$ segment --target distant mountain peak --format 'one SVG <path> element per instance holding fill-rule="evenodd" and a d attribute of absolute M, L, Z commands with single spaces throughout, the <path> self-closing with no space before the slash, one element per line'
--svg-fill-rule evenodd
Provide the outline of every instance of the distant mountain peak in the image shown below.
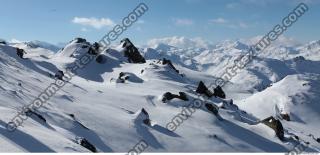
<path fill-rule="evenodd" d="M 159 44 L 165 44 L 176 47 L 185 49 L 200 48 L 204 48 L 208 49 L 213 47 L 213 44 L 201 38 L 191 38 L 191 39 L 184 37 L 172 36 L 174 37 L 169 37 L 152 39 L 148 42 L 148 46 L 154 48 L 152 47 L 156 47 Z"/>

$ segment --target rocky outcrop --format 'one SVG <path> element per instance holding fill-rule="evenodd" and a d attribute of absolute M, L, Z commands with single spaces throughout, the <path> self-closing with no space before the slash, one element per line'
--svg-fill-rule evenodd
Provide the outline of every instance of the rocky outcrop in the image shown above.
<path fill-rule="evenodd" d="M 77 143 L 82 146 L 86 148 L 91 151 L 91 152 L 96 153 L 97 151 L 96 147 L 92 144 L 86 139 L 82 137 L 78 137 L 77 139 Z"/>
<path fill-rule="evenodd" d="M 274 130 L 277 136 L 280 140 L 284 140 L 284 129 L 281 122 L 277 119 L 275 119 L 275 118 L 271 116 L 267 118 L 261 121 L 261 122 Z"/>
<path fill-rule="evenodd" d="M 215 97 L 219 97 L 225 99 L 226 97 L 225 93 L 220 86 L 217 86 L 214 90 L 214 94 L 213 94 Z"/>
<path fill-rule="evenodd" d="M 206 96 L 210 98 L 211 97 L 214 95 L 205 85 L 202 81 L 200 81 L 196 90 L 197 93 L 206 95 Z"/>
<path fill-rule="evenodd" d="M 128 38 L 124 38 L 126 39 L 121 40 L 122 46 L 124 49 L 124 56 L 128 58 L 129 63 L 146 63 L 146 61 L 144 57 L 140 54 L 138 50 Z"/>
<path fill-rule="evenodd" d="M 170 60 L 163 58 L 162 61 L 162 65 L 167 65 L 178 73 L 179 73 L 179 70 L 176 69 Z"/>

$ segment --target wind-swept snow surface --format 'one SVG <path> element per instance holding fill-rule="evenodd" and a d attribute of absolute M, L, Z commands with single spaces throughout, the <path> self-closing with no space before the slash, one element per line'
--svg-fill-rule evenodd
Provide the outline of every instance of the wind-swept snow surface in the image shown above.
<path fill-rule="evenodd" d="M 304 151 L 315 152 L 320 151 L 320 143 L 315 140 L 320 137 L 319 126 L 320 110 L 319 99 L 320 89 L 319 50 L 317 41 L 304 46 L 295 47 L 288 59 L 261 56 L 257 58 L 249 65 L 232 79 L 223 89 L 226 94 L 226 99 L 215 97 L 208 98 L 196 93 L 197 85 L 202 80 L 207 86 L 214 81 L 228 64 L 239 55 L 247 50 L 250 45 L 237 41 L 227 41 L 215 46 L 211 45 L 205 46 L 205 42 L 190 40 L 198 43 L 199 47 L 185 48 L 183 42 L 188 40 L 184 38 L 177 38 L 179 42 L 166 39 L 167 43 L 175 43 L 182 46 L 178 47 L 162 43 L 157 45 L 158 40 L 152 41 L 153 47 L 141 48 L 140 52 L 147 59 L 146 63 L 137 64 L 129 63 L 120 46 L 115 46 L 101 53 L 104 60 L 101 64 L 94 59 L 89 65 L 77 71 L 77 75 L 70 81 L 39 109 L 28 111 L 29 116 L 17 130 L 10 132 L 6 129 L 7 125 L 18 113 L 22 107 L 29 104 L 54 81 L 53 75 L 59 70 L 63 71 L 89 50 L 91 44 L 87 42 L 72 41 L 56 53 L 48 48 L 40 47 L 36 48 L 21 44 L 0 44 L 0 152 L 95 152 L 127 152 L 135 147 L 142 139 L 147 145 L 144 152 L 288 152 L 298 145 L 308 143 Z M 280 140 L 273 129 L 259 121 L 273 115 L 282 122 L 285 140 Z M 173 94 L 186 93 L 187 101 L 176 98 L 166 102 L 162 102 L 162 97 L 167 91 Z M 15 46 L 24 49 L 27 53 L 24 60 L 17 56 Z M 170 65 L 163 63 L 162 58 L 170 59 L 177 70 L 173 69 Z M 283 119 L 281 113 L 290 115 L 290 122 Z M 208 106 L 218 109 L 218 114 L 214 113 Z M 174 121 L 175 130 L 167 126 Z"/>

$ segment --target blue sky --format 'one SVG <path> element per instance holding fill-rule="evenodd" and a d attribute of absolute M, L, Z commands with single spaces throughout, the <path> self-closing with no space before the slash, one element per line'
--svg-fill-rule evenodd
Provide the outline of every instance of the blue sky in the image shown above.
<path fill-rule="evenodd" d="M 128 37 L 141 45 L 151 39 L 174 36 L 183 36 L 192 38 L 199 37 L 212 42 L 218 42 L 227 39 L 249 38 L 259 35 L 263 35 L 273 28 L 273 26 L 281 22 L 282 18 L 288 14 L 301 1 L 297 0 L 287 0 L 283 1 L 279 0 L 147 0 L 143 1 L 131 0 L 0 0 L 1 5 L 0 14 L 0 38 L 8 40 L 14 39 L 23 40 L 40 40 L 53 43 L 66 42 L 76 37 L 82 37 L 86 38 L 90 41 L 97 41 L 112 28 L 111 23 L 120 23 L 123 18 L 141 2 L 143 2 L 149 6 L 149 10 L 146 14 L 142 16 L 140 21 L 128 29 L 120 38 Z M 291 37 L 303 42 L 307 42 L 313 40 L 318 40 L 320 35 L 320 4 L 319 0 L 305 0 L 309 7 L 309 11 L 292 26 L 284 35 Z M 83 19 L 89 19 L 93 23 L 87 24 L 79 22 L 75 22 L 75 17 Z"/>

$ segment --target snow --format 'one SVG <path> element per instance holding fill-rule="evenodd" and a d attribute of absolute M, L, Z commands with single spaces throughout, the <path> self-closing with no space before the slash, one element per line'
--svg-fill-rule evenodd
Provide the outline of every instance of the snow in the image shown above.
<path fill-rule="evenodd" d="M 156 39 L 151 42 L 154 46 L 149 46 L 139 49 L 146 58 L 148 63 L 142 64 L 129 64 L 121 51 L 121 46 L 116 45 L 102 53 L 106 61 L 102 65 L 93 60 L 88 66 L 79 70 L 76 75 L 42 107 L 34 112 L 45 118 L 45 122 L 35 115 L 28 118 L 18 129 L 13 132 L 6 131 L 6 126 L 22 107 L 29 104 L 54 81 L 49 75 L 65 69 L 86 53 L 89 44 L 83 43 L 69 42 L 64 48 L 57 52 L 51 50 L 47 48 L 35 48 L 28 46 L 24 43 L 12 43 L 8 45 L 0 45 L 0 146 L 0 152 L 91 152 L 76 142 L 79 137 L 85 138 L 97 148 L 98 152 L 129 152 L 139 141 L 144 140 L 150 146 L 144 151 L 149 152 L 287 152 L 303 140 L 311 143 L 306 151 L 312 152 L 319 151 L 320 145 L 307 134 L 312 134 L 316 137 L 320 137 L 318 119 L 320 115 L 319 106 L 320 75 L 319 64 L 319 50 L 317 42 L 286 48 L 298 50 L 290 54 L 290 58 L 284 59 L 275 55 L 266 57 L 261 55 L 247 67 L 236 75 L 223 89 L 226 93 L 227 99 L 214 98 L 208 99 L 195 93 L 198 82 L 203 81 L 207 85 L 213 82 L 228 65 L 239 55 L 248 50 L 249 44 L 239 41 L 225 41 L 215 46 L 200 41 L 193 47 L 184 47 L 191 39 L 176 37 L 162 40 L 160 45 Z M 294 134 L 300 137 L 301 141 L 293 140 L 283 142 L 277 138 L 273 130 L 258 121 L 270 116 L 275 116 L 275 106 L 282 111 L 290 114 L 292 121 L 281 120 L 285 129 L 285 135 L 289 137 Z M 215 116 L 203 106 L 188 114 L 189 117 L 180 124 L 175 131 L 171 131 L 166 128 L 168 123 L 185 109 L 193 105 L 196 99 L 219 107 L 219 116 Z M 167 92 L 177 94 L 181 92 L 187 93 L 189 101 L 175 99 L 163 104 L 160 97 Z M 172 68 L 157 62 L 162 57 L 170 59 L 182 75 L 178 74 Z M 151 122 L 151 126 L 144 124 L 141 114 L 142 107 L 148 112 Z M 16 56 L 15 47 L 23 48 L 27 52 L 25 60 Z M 115 82 L 121 72 L 130 78 L 123 83 Z M 294 58 L 311 49 L 305 60 Z M 171 43 L 165 45 L 164 41 Z M 231 99 L 234 105 L 230 105 Z"/>
<path fill-rule="evenodd" d="M 172 36 L 174 37 L 158 38 L 152 39 L 149 41 L 148 42 L 148 47 L 155 48 L 159 44 L 165 44 L 181 48 L 186 48 L 184 49 L 191 48 L 210 48 L 213 46 L 212 43 L 206 41 L 201 38 L 194 38 L 190 39 L 185 37 Z"/>

